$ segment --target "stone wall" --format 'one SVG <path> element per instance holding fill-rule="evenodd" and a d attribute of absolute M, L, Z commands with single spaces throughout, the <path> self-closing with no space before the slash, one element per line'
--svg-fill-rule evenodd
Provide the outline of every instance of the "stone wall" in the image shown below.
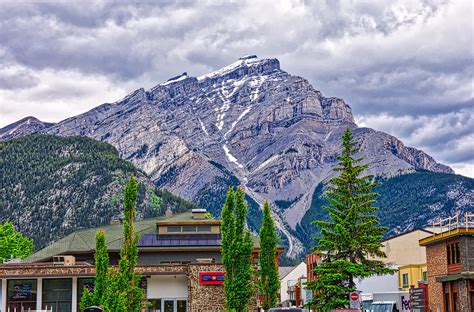
<path fill-rule="evenodd" d="M 43 277 L 76 276 L 95 276 L 95 266 L 90 265 L 57 266 L 50 264 L 10 264 L 8 265 L 0 265 L 0 278 L 10 278 L 33 277 Z M 166 274 L 187 273 L 188 269 L 187 265 L 151 265 L 149 266 L 140 266 L 136 267 L 135 272 L 145 275 Z"/>
<path fill-rule="evenodd" d="M 446 246 L 445 242 L 441 242 L 436 244 L 430 245 L 426 247 L 427 259 L 428 294 L 429 302 L 429 306 L 433 312 L 439 312 L 443 311 L 443 284 L 435 281 L 437 276 L 447 275 L 447 255 Z"/>
<path fill-rule="evenodd" d="M 190 264 L 188 268 L 189 293 L 188 298 L 189 302 L 190 312 L 210 312 L 225 311 L 225 306 L 224 287 L 221 285 L 199 285 L 199 273 L 203 271 L 211 272 L 216 271 L 224 271 L 223 265 L 215 264 Z"/>

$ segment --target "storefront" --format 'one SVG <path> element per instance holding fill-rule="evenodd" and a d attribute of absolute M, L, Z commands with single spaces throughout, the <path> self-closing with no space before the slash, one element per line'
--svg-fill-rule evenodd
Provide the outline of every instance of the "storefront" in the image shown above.
<path fill-rule="evenodd" d="M 147 300 L 152 303 L 152 307 L 148 308 L 148 312 L 187 312 L 188 302 L 188 279 L 186 275 L 165 275 L 161 276 L 154 276 L 147 278 Z"/>

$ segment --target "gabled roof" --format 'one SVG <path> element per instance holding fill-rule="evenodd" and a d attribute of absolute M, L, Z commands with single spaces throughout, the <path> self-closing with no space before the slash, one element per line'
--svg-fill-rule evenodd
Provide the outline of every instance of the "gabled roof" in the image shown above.
<path fill-rule="evenodd" d="M 278 267 L 278 271 L 280 280 L 281 280 L 285 277 L 292 271 L 297 267 L 295 266 L 280 266 L 282 267 Z"/>

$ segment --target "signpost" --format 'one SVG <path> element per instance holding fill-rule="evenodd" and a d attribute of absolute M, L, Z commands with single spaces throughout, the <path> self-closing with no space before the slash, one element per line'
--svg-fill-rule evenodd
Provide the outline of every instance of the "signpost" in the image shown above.
<path fill-rule="evenodd" d="M 413 312 L 424 312 L 426 311 L 425 302 L 425 289 L 423 288 L 411 288 L 409 291 L 411 304 Z"/>
<path fill-rule="evenodd" d="M 349 294 L 350 304 L 350 309 L 360 309 L 360 296 L 358 292 L 352 292 Z"/>

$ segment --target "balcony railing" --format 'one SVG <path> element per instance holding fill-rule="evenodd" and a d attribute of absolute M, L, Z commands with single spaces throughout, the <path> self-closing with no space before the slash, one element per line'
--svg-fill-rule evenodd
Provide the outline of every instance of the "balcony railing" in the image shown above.
<path fill-rule="evenodd" d="M 463 214 L 457 214 L 453 216 L 442 219 L 440 218 L 439 220 L 432 223 L 432 228 L 434 235 L 447 232 L 458 229 L 465 228 L 466 230 L 470 228 L 474 228 L 474 214 L 473 214 L 467 212 Z"/>

